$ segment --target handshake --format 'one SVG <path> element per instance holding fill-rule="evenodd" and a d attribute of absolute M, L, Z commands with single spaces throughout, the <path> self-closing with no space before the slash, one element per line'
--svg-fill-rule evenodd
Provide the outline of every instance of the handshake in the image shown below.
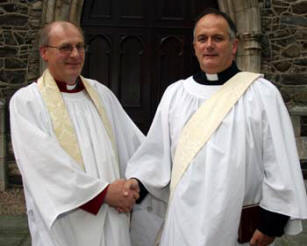
<path fill-rule="evenodd" d="M 135 179 L 123 180 L 125 179 L 119 179 L 110 184 L 107 191 L 105 198 L 105 203 L 114 208 L 120 213 L 125 212 L 123 213 L 127 213 L 130 212 L 139 196 L 140 189 L 139 186 L 138 181 Z"/>

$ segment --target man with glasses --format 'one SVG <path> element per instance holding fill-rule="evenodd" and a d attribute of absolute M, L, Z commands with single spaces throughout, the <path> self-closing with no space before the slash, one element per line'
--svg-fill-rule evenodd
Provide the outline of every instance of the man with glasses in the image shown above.
<path fill-rule="evenodd" d="M 96 81 L 84 78 L 80 75 L 84 62 L 86 48 L 82 31 L 72 23 L 60 21 L 47 24 L 40 32 L 40 55 L 48 67 L 37 81 L 16 92 L 10 103 L 11 134 L 15 157 L 23 179 L 29 225 L 33 246 L 117 246 L 130 245 L 129 228 L 129 218 L 128 214 L 139 195 L 137 191 L 130 191 L 128 196 L 124 197 L 122 191 L 124 180 L 120 179 L 124 174 L 126 162 L 139 145 L 143 138 L 142 134 L 126 114 L 116 98 L 106 87 Z"/>

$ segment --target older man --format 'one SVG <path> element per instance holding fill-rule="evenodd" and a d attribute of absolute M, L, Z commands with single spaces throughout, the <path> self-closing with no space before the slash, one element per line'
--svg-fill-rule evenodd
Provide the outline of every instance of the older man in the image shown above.
<path fill-rule="evenodd" d="M 163 246 L 189 245 L 194 246 L 234 246 L 239 242 L 262 246 L 271 244 L 276 236 L 281 236 L 284 232 L 297 233 L 301 230 L 300 219 L 307 219 L 307 201 L 297 153 L 293 131 L 290 119 L 280 94 L 274 85 L 257 74 L 240 72 L 234 61 L 238 45 L 235 25 L 227 15 L 214 9 L 208 9 L 197 20 L 194 31 L 194 50 L 200 65 L 200 72 L 184 80 L 180 80 L 168 87 L 162 98 L 146 140 L 130 160 L 125 175 L 130 178 L 125 187 L 137 187 L 141 183 L 154 197 L 165 201 L 169 200 L 168 210 L 160 243 Z M 251 226 L 243 224 L 244 220 L 248 222 L 255 221 L 250 237 L 244 230 Z M 238 239 L 238 232 L 241 214 L 243 232 Z M 170 199 L 168 192 L 169 183 L 171 192 Z"/>
<path fill-rule="evenodd" d="M 14 151 L 17 163 L 22 175 L 26 201 L 27 211 L 33 246 L 117 246 L 130 245 L 129 228 L 129 216 L 125 213 L 118 213 L 116 209 L 126 212 L 130 210 L 138 196 L 138 192 L 130 192 L 126 198 L 122 194 L 122 188 L 125 181 L 120 179 L 123 175 L 127 161 L 139 145 L 143 136 L 124 111 L 115 97 L 106 87 L 96 81 L 81 77 L 80 74 L 84 63 L 85 49 L 84 37 L 80 29 L 72 23 L 60 21 L 51 23 L 44 27 L 40 34 L 40 52 L 42 59 L 46 62 L 47 68 L 37 81 L 16 92 L 10 103 L 11 134 Z"/>

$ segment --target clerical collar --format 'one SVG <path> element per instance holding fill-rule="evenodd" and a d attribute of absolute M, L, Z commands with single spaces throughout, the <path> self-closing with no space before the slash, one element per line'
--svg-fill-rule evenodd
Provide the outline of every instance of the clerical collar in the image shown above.
<path fill-rule="evenodd" d="M 201 71 L 193 75 L 193 79 L 197 82 L 201 84 L 208 85 L 221 85 L 225 83 L 227 81 L 233 76 L 240 71 L 234 62 L 233 62 L 231 66 L 225 70 L 219 73 L 215 74 L 206 74 L 205 72 Z"/>
<path fill-rule="evenodd" d="M 74 85 L 69 85 L 66 83 L 62 81 L 55 80 L 56 83 L 58 87 L 61 92 L 72 93 L 74 93 L 82 91 L 84 88 L 84 86 L 79 76 Z"/>

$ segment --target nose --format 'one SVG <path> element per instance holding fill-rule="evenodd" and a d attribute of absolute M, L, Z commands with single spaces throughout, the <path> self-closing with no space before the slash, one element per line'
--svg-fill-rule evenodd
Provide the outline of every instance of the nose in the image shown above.
<path fill-rule="evenodd" d="M 207 40 L 206 44 L 207 48 L 213 48 L 214 44 L 213 40 L 211 40 L 213 39 L 209 37 Z"/>
<path fill-rule="evenodd" d="M 76 46 L 73 46 L 73 48 L 70 54 L 70 56 L 75 57 L 80 55 L 80 54 Z"/>

